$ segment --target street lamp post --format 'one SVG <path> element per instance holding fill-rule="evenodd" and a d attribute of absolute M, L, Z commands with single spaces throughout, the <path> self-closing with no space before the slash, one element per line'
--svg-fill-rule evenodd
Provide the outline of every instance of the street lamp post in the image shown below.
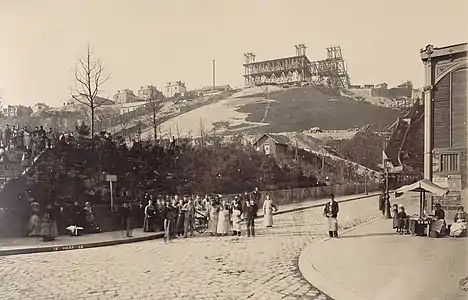
<path fill-rule="evenodd" d="M 390 161 L 389 159 L 385 159 L 384 161 L 385 175 L 385 219 L 391 219 L 390 207 L 389 184 L 389 169 L 388 162 Z"/>

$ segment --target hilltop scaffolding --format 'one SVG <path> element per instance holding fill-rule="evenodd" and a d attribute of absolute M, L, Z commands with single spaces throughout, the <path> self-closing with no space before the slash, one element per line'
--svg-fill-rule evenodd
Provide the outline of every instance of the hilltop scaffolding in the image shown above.
<path fill-rule="evenodd" d="M 296 52 L 295 56 L 262 61 L 256 61 L 256 55 L 250 52 L 244 54 L 244 65 L 245 71 L 244 75 L 246 87 L 274 84 L 275 85 L 296 85 L 304 83 L 308 83 L 321 84 L 325 83 L 332 88 L 348 88 L 350 84 L 350 80 L 342 54 L 340 46 L 327 47 L 327 60 L 310 61 L 306 54 L 307 45 L 303 44 L 295 45 Z"/>

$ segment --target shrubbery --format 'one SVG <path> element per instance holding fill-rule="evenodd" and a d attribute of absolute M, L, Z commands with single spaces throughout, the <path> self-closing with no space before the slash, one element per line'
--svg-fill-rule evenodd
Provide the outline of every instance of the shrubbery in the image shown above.
<path fill-rule="evenodd" d="M 123 197 L 138 200 L 146 194 L 155 195 L 181 193 L 179 194 L 197 193 L 201 194 L 218 193 L 238 193 L 258 188 L 293 188 L 301 186 L 312 186 L 316 182 L 315 178 L 305 178 L 300 170 L 281 169 L 274 159 L 239 143 L 202 145 L 193 146 L 189 143 L 183 143 L 161 146 L 137 142 L 130 149 L 121 141 L 104 138 L 94 141 L 79 136 L 76 140 L 62 141 L 54 148 L 46 151 L 27 177 L 23 198 L 33 198 L 38 202 L 67 201 L 76 200 L 98 202 L 102 200 L 107 201 L 109 195 L 108 184 L 105 180 L 105 174 L 118 175 L 118 181 L 114 185 L 116 198 Z"/>

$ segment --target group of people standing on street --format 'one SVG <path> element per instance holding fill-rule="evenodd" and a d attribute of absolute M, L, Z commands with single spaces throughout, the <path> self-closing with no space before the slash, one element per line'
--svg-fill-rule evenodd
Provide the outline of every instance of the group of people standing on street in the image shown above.
<path fill-rule="evenodd" d="M 31 207 L 32 213 L 29 220 L 29 227 L 28 229 L 30 237 L 42 237 L 44 241 L 53 241 L 59 234 L 66 233 L 67 229 L 71 235 L 79 235 L 81 229 L 86 233 L 97 233 L 102 232 L 97 224 L 94 210 L 90 203 L 86 202 L 83 208 L 78 202 L 74 202 L 73 205 L 61 207 L 56 204 L 48 204 L 45 209 L 41 209 L 39 202 L 32 202 Z"/>
<path fill-rule="evenodd" d="M 143 221 L 143 232 L 153 232 L 157 230 L 164 230 L 165 234 L 165 239 L 168 241 L 177 236 L 182 236 L 186 237 L 190 234 L 192 237 L 194 234 L 194 220 L 196 216 L 196 210 L 202 203 L 199 196 L 194 199 L 191 197 L 186 196 L 180 199 L 177 195 L 173 197 L 168 197 L 165 201 L 158 199 L 155 204 L 153 200 L 149 200 L 143 211 L 144 216 Z"/>
<path fill-rule="evenodd" d="M 208 232 L 213 236 L 226 236 L 230 234 L 233 236 L 242 236 L 243 226 L 245 224 L 247 232 L 247 237 L 255 237 L 255 219 L 257 218 L 259 209 L 258 203 L 258 199 L 246 197 L 245 195 L 238 195 L 240 196 L 235 196 L 232 202 L 211 200 L 206 210 L 208 219 Z M 270 229 L 273 225 L 273 213 L 278 210 L 278 206 L 273 202 L 270 195 L 266 195 L 263 204 L 263 226 Z"/>
<path fill-rule="evenodd" d="M 143 229 L 146 232 L 150 232 L 163 229 L 165 233 L 165 240 L 170 241 L 176 237 L 183 237 L 194 236 L 195 224 L 195 219 L 199 218 L 207 221 L 207 231 L 213 236 L 225 236 L 230 235 L 237 236 L 241 236 L 243 229 L 243 224 L 245 224 L 247 231 L 247 237 L 255 236 L 255 219 L 258 215 L 260 194 L 257 188 L 253 193 L 246 193 L 235 196 L 232 201 L 226 200 L 220 195 L 210 197 L 208 196 L 202 199 L 198 196 L 194 197 L 185 196 L 179 200 L 179 196 L 169 197 L 164 201 L 158 199 L 156 203 L 151 199 L 144 208 Z M 273 226 L 273 212 L 278 210 L 278 206 L 274 203 L 269 195 L 267 195 L 263 204 L 264 222 L 265 227 L 269 228 Z"/>

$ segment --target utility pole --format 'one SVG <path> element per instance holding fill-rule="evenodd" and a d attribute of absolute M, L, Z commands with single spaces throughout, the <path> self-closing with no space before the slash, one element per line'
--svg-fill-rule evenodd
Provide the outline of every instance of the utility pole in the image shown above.
<path fill-rule="evenodd" d="M 215 74 L 216 76 L 215 60 L 213 60 L 212 63 L 212 78 L 213 90 L 215 90 L 216 85 Z"/>
<path fill-rule="evenodd" d="M 391 219 L 390 207 L 390 203 L 389 198 L 390 200 L 389 191 L 389 168 L 388 164 L 390 160 L 390 159 L 383 157 L 383 166 L 385 170 L 385 195 L 384 193 L 385 201 L 385 214 L 384 218 L 387 219 Z M 387 136 L 385 136 L 384 139 L 384 143 L 383 152 L 381 153 L 385 153 L 386 146 L 388 141 L 387 140 Z"/>
<path fill-rule="evenodd" d="M 180 140 L 180 133 L 179 126 L 177 123 L 176 126 L 177 139 Z"/>

